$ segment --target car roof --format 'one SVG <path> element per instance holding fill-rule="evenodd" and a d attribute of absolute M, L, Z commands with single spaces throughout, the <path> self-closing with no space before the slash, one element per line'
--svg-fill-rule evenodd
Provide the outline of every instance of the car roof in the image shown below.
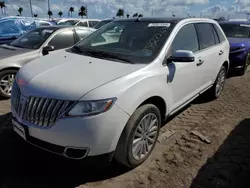
<path fill-rule="evenodd" d="M 158 17 L 142 17 L 140 18 L 132 18 L 118 19 L 114 19 L 114 21 L 134 21 L 138 20 L 143 21 L 149 21 L 156 22 L 160 21 L 167 22 L 178 22 L 186 18 L 174 18 Z"/>
<path fill-rule="evenodd" d="M 224 22 L 219 22 L 219 24 L 250 24 L 250 21 L 222 21 Z"/>
<path fill-rule="evenodd" d="M 44 26 L 38 27 L 36 28 L 50 29 L 57 30 L 67 28 L 75 28 L 75 26 L 67 25 L 52 25 L 48 26 Z"/>

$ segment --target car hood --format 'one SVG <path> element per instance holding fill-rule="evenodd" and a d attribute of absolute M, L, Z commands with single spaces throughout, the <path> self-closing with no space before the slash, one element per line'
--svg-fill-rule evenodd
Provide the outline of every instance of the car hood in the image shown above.
<path fill-rule="evenodd" d="M 250 46 L 250 39 L 248 38 L 230 38 L 232 37 L 228 38 L 230 45 L 230 47 L 238 46 L 241 45 Z"/>
<path fill-rule="evenodd" d="M 22 67 L 18 73 L 17 78 L 21 91 L 24 96 L 36 96 L 66 100 L 77 100 L 87 93 L 100 86 L 111 81 L 145 67 L 147 65 L 135 64 L 131 64 L 90 57 L 71 53 L 64 50 L 60 50 L 50 55 L 35 60 Z"/>
<path fill-rule="evenodd" d="M 29 49 L 19 48 L 11 46 L 4 44 L 6 45 L 0 45 L 0 60 L 7 58 L 13 58 L 18 55 L 24 54 L 35 50 Z"/>

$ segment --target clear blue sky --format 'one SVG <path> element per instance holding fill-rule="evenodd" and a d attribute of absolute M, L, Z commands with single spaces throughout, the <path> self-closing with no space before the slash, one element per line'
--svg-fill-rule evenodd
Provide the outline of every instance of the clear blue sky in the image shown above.
<path fill-rule="evenodd" d="M 250 0 L 135 0 L 68 0 L 50 0 L 51 8 L 53 13 L 53 17 L 58 17 L 57 13 L 61 10 L 64 14 L 63 17 L 68 17 L 68 10 L 71 5 L 75 8 L 75 12 L 73 13 L 73 17 L 78 17 L 78 11 L 80 6 L 87 4 L 90 19 L 91 18 L 107 18 L 116 16 L 116 12 L 119 8 L 123 8 L 125 10 L 125 14 L 129 14 L 131 15 L 137 12 L 142 14 L 145 16 L 151 16 L 152 12 L 154 16 L 171 16 L 173 11 L 176 16 L 180 17 L 188 15 L 196 16 L 200 16 L 201 13 L 204 16 L 214 17 L 221 16 L 226 16 L 230 15 L 230 18 L 246 18 L 245 12 L 250 12 Z M 24 8 L 23 16 L 30 16 L 29 0 L 5 0 L 7 8 L 8 15 L 16 15 L 18 14 L 17 10 L 20 6 Z M 47 17 L 46 13 L 48 9 L 48 0 L 32 0 L 33 12 L 39 15 L 39 17 Z"/>

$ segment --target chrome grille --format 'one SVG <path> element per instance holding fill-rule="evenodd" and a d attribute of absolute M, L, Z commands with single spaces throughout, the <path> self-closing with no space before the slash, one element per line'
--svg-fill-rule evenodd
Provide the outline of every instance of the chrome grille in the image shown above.
<path fill-rule="evenodd" d="M 63 114 L 73 103 L 72 101 L 58 100 L 46 98 L 32 96 L 27 98 L 22 97 L 21 92 L 16 82 L 14 82 L 12 90 L 11 102 L 12 106 L 19 118 L 25 122 L 26 122 L 46 128 L 49 127 L 55 123 Z"/>
<path fill-rule="evenodd" d="M 46 98 L 37 97 L 33 97 L 33 96 L 28 98 L 23 109 L 23 113 L 18 113 L 23 120 L 28 122 L 32 124 L 38 125 L 42 127 L 48 127 L 55 123 L 63 114 L 72 104 L 72 102 L 70 101 L 58 100 Z"/>
<path fill-rule="evenodd" d="M 12 87 L 11 96 L 11 102 L 12 106 L 17 113 L 18 111 L 19 105 L 21 93 L 19 88 L 15 80 Z"/>

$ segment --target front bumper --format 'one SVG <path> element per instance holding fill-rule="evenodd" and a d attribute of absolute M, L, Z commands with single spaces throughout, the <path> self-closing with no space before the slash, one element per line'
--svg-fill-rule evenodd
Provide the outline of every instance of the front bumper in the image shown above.
<path fill-rule="evenodd" d="M 77 159 L 81 159 L 86 157 L 93 156 L 103 155 L 108 153 L 112 153 L 115 149 L 121 134 L 130 116 L 117 106 L 115 104 L 110 110 L 105 113 L 94 116 L 88 117 L 70 117 L 59 119 L 52 127 L 48 128 L 41 128 L 34 125 L 28 125 L 21 121 L 18 117 L 12 108 L 13 116 L 13 120 L 20 124 L 24 128 L 26 137 L 25 140 L 30 143 L 41 148 L 57 154 L 62 155 L 69 158 Z"/>
<path fill-rule="evenodd" d="M 229 57 L 230 61 L 230 69 L 234 70 L 236 69 L 240 69 L 244 67 L 246 59 L 247 54 L 244 50 L 243 52 L 235 53 L 230 53 Z"/>

